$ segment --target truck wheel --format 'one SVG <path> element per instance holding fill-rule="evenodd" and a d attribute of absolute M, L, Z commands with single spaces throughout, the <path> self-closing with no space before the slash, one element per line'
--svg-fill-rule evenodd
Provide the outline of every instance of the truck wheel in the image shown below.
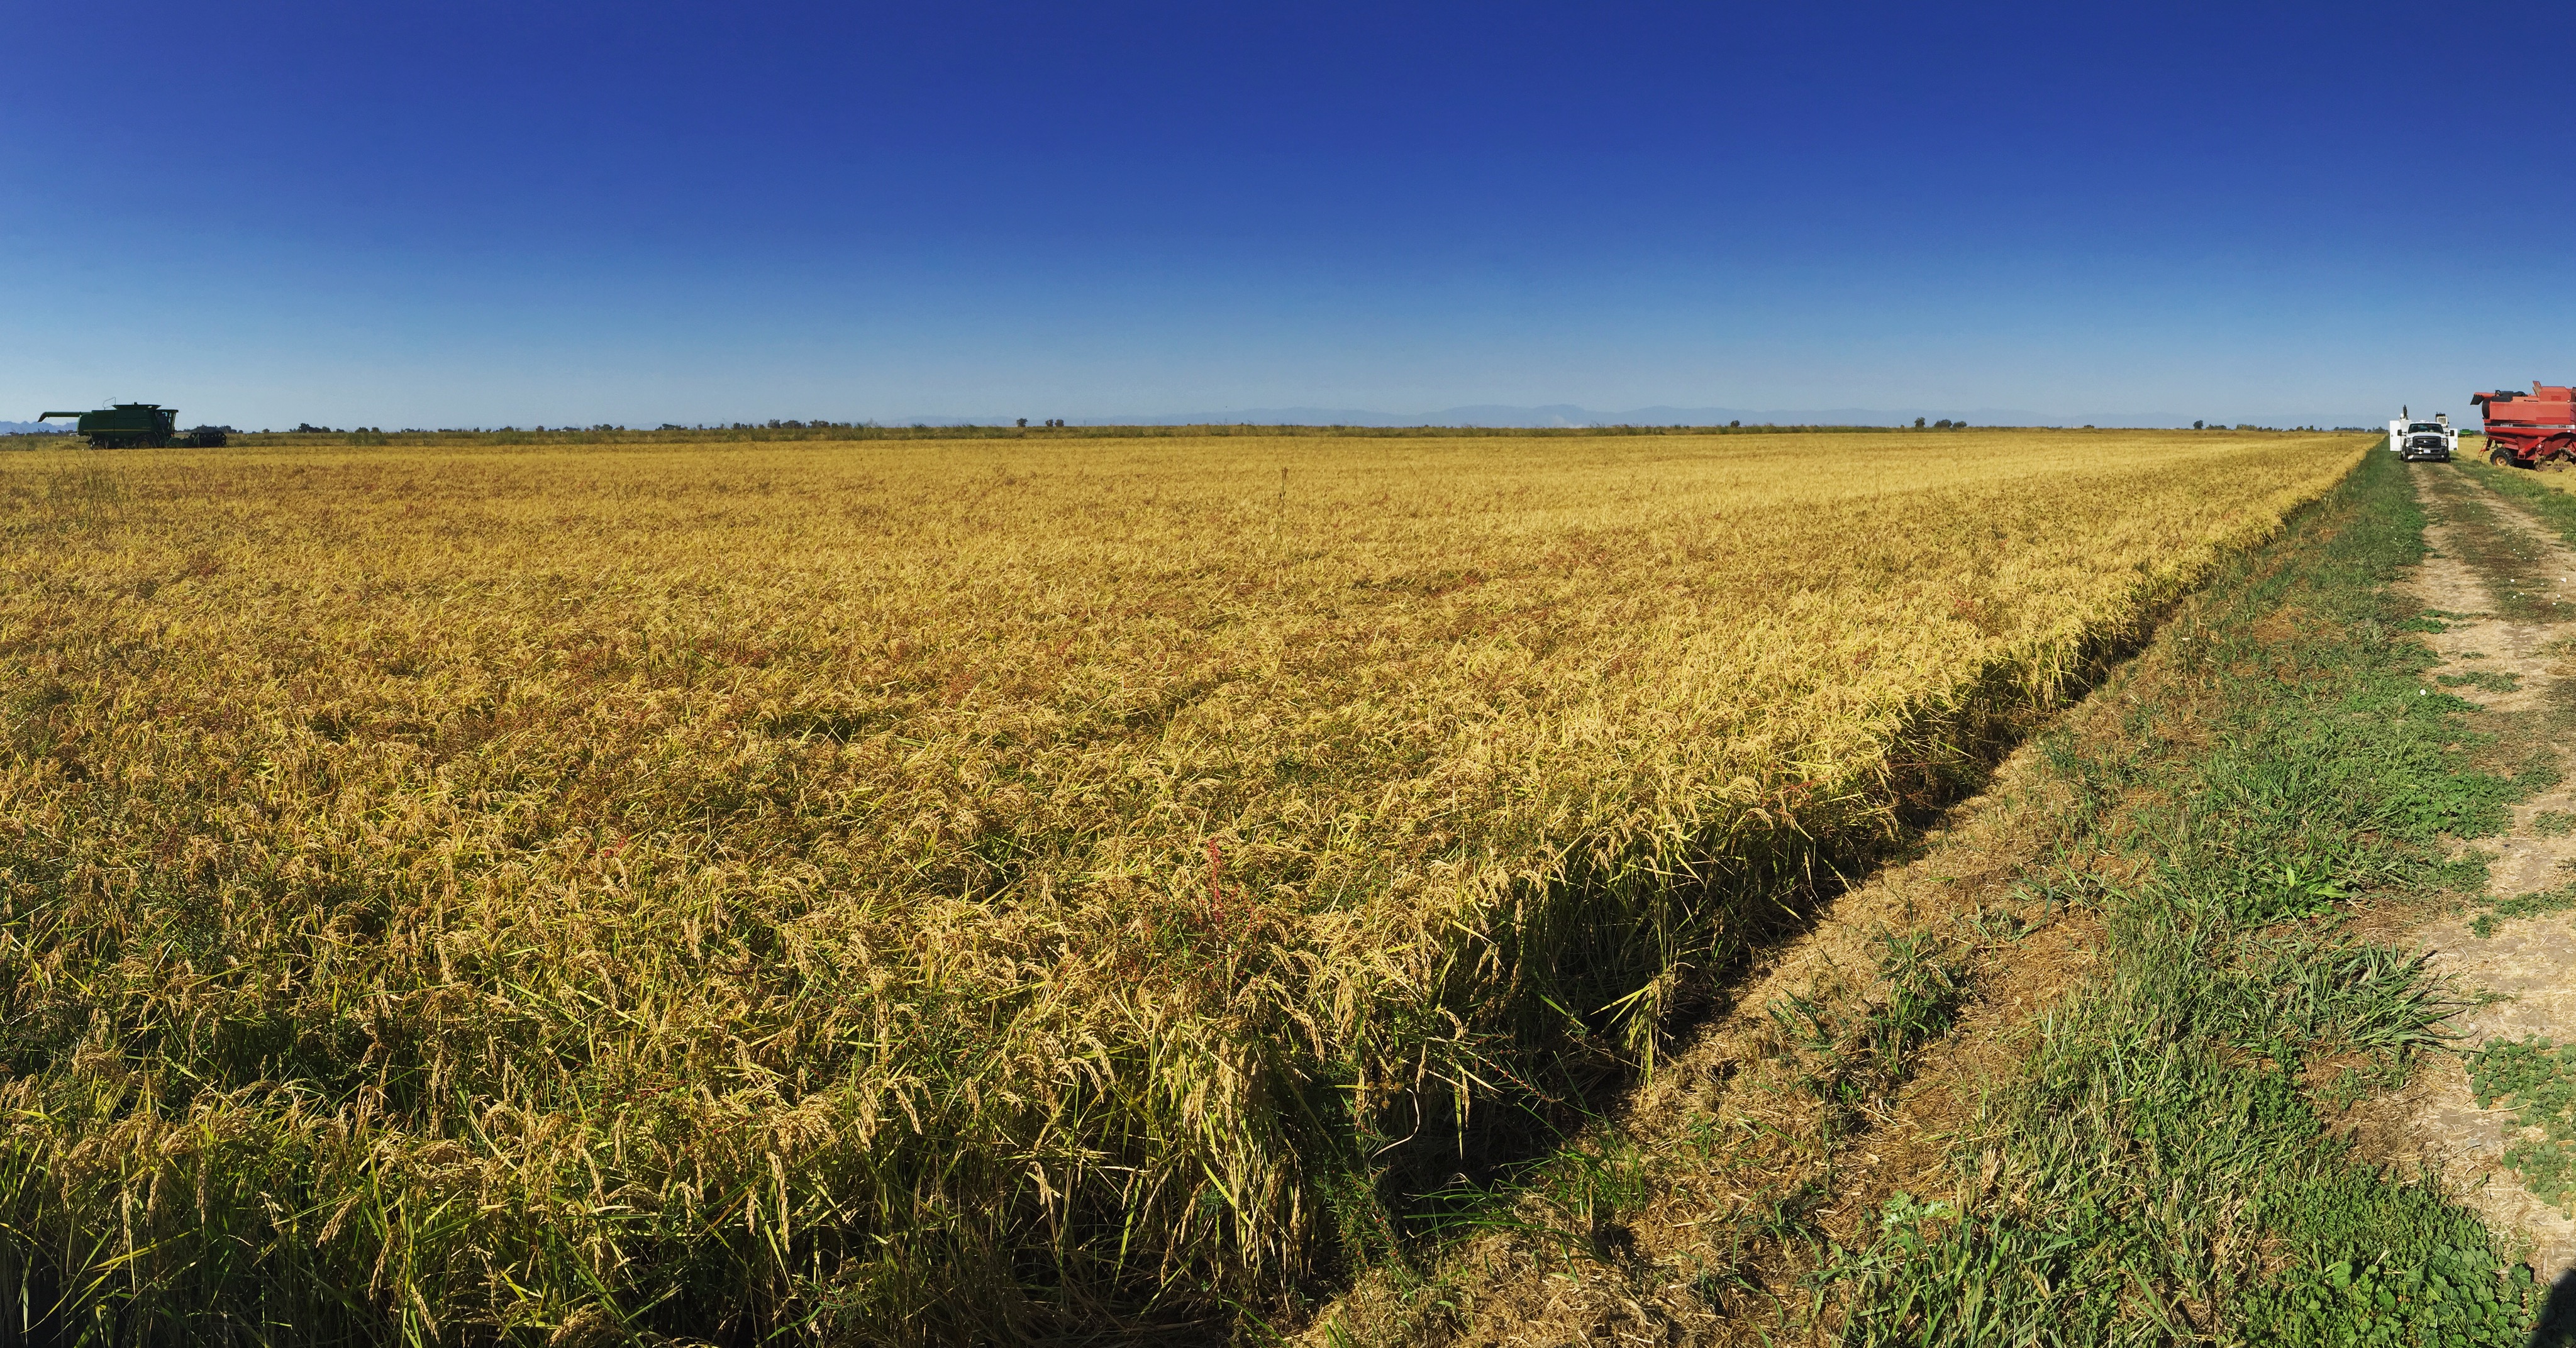
<path fill-rule="evenodd" d="M 2489 457 L 2492 465 L 2500 467 L 2511 467 L 2516 466 L 2515 459 L 2508 450 L 2501 448 L 2492 450 Z"/>

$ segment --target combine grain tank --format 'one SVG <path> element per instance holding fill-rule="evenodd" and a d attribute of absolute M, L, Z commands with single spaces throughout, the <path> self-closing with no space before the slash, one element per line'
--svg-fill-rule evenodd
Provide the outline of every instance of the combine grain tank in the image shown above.
<path fill-rule="evenodd" d="M 2473 394 L 2472 401 L 2481 408 L 2492 463 L 2529 469 L 2576 459 L 2576 391 L 2567 386 L 2551 386 L 2535 382 L 2530 393 L 2508 390 Z"/>
<path fill-rule="evenodd" d="M 96 448 L 183 445 L 197 447 L 215 447 L 225 445 L 228 434 L 224 428 L 201 426 L 183 434 L 176 429 L 176 410 L 155 404 L 133 403 L 87 412 L 44 412 L 38 421 L 61 417 L 77 418 L 76 428 Z"/>

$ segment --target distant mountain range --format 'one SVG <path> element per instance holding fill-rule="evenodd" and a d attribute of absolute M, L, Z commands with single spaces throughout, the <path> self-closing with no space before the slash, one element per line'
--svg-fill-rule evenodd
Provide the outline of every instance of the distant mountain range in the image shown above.
<path fill-rule="evenodd" d="M 69 433 L 72 428 L 70 423 L 0 421 L 0 434 Z"/>
<path fill-rule="evenodd" d="M 1202 412 L 1067 418 L 1074 425 L 1275 425 L 1565 427 L 1628 425 L 1721 425 L 1737 421 L 1749 425 L 1905 425 L 1920 417 L 1928 421 L 1946 419 L 1981 426 L 2032 426 L 2187 427 L 2194 418 L 2162 413 L 2056 415 L 2006 408 L 1860 408 L 1770 409 L 1656 406 L 1622 411 L 1602 411 L 1560 403 L 1542 406 L 1473 405 L 1415 414 L 1312 407 L 1252 408 Z M 994 425 L 996 418 L 915 417 L 889 424 Z"/>

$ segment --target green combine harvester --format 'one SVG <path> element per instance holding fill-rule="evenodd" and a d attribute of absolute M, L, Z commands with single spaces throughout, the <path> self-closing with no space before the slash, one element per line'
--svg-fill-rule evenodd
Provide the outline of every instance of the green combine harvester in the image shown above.
<path fill-rule="evenodd" d="M 156 404 L 132 403 L 89 412 L 44 412 L 37 421 L 61 417 L 77 418 L 76 428 L 96 448 L 187 446 L 191 447 L 219 447 L 227 444 L 227 428 L 201 426 L 182 433 L 176 429 L 177 411 Z"/>

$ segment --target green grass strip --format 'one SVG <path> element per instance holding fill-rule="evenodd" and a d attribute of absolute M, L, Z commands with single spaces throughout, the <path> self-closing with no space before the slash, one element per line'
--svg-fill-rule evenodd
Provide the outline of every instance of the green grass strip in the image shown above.
<path fill-rule="evenodd" d="M 2197 638 L 2173 655 L 2172 728 L 2163 753 L 2085 755 L 2071 738 L 2045 742 L 2057 768 L 2106 798 L 2144 801 L 2093 843 L 2123 853 L 2142 881 L 2094 888 L 2105 919 L 2104 961 L 2047 1024 L 2016 1079 L 1991 1100 L 1959 1164 L 1955 1200 L 1890 1202 L 1871 1241 L 1841 1252 L 1823 1276 L 1848 1307 L 1849 1344 L 2159 1343 L 2211 1339 L 2282 1344 L 2523 1344 L 2534 1310 L 2530 1271 L 2507 1261 L 2483 1223 L 2426 1176 L 2387 1175 L 2359 1162 L 2330 1134 L 2308 1082 L 2322 1063 L 2357 1063 L 2368 1084 L 2393 1085 L 2453 1007 L 2410 952 L 2345 937 L 2338 911 L 2356 893 L 2432 893 L 2459 877 L 2442 862 L 2436 835 L 2495 832 L 2523 784 L 2473 768 L 2465 702 L 2428 686 L 2422 614 L 2386 584 L 2421 553 L 2423 520 L 2399 463 L 2373 454 L 2279 543 L 2233 569 L 2185 615 Z M 2065 872 L 2036 880 L 2081 889 L 2083 876 Z"/>

